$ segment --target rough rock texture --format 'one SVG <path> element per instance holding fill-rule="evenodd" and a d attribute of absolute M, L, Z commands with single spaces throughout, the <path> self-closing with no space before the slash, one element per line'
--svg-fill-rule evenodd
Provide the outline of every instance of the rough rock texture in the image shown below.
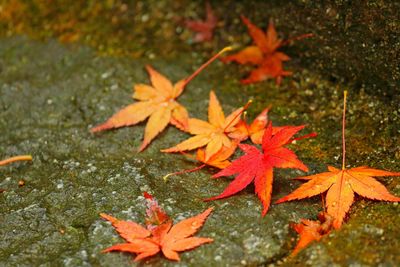
<path fill-rule="evenodd" d="M 308 131 L 318 131 L 319 137 L 313 140 L 302 140 L 292 147 L 314 173 L 325 170 L 327 164 L 340 166 L 342 90 L 349 89 L 348 134 L 348 166 L 366 165 L 389 170 L 400 171 L 399 66 L 398 62 L 399 42 L 393 35 L 399 33 L 399 22 L 395 20 L 396 3 L 376 1 L 348 4 L 341 1 L 318 5 L 308 1 L 285 3 L 280 1 L 241 3 L 212 1 L 221 21 L 213 44 L 193 45 L 186 41 L 190 34 L 176 26 L 173 17 L 178 15 L 197 16 L 204 4 L 185 2 L 169 5 L 167 1 L 157 1 L 153 10 L 146 1 L 137 7 L 141 13 L 132 36 L 143 36 L 139 44 L 122 44 L 125 28 L 117 23 L 123 33 L 113 33 L 112 27 L 92 39 L 98 42 L 109 36 L 115 42 L 105 42 L 104 56 L 98 56 L 98 51 L 83 44 L 99 48 L 82 38 L 82 43 L 63 45 L 54 40 L 34 41 L 32 37 L 58 36 L 51 32 L 43 35 L 39 25 L 53 25 L 57 14 L 69 11 L 65 6 L 44 20 L 38 14 L 35 22 L 16 31 L 11 22 L 2 25 L 5 34 L 28 33 L 31 37 L 10 37 L 0 39 L 0 158 L 28 153 L 34 156 L 33 164 L 19 163 L 0 168 L 0 188 L 6 190 L 0 194 L 0 265 L 127 266 L 134 265 L 131 256 L 119 253 L 101 254 L 101 250 L 121 240 L 109 224 L 99 218 L 98 213 L 105 212 L 120 218 L 143 222 L 144 216 L 143 190 L 152 193 L 171 216 L 179 220 L 201 212 L 211 204 L 217 208 L 198 235 L 215 238 L 215 242 L 183 254 L 180 266 L 256 266 L 260 265 L 359 266 L 394 266 L 400 263 L 399 205 L 357 199 L 344 226 L 302 252 L 294 259 L 287 258 L 296 241 L 296 236 L 289 223 L 304 218 L 314 219 L 321 206 L 320 197 L 286 204 L 273 205 L 266 217 L 260 218 L 261 206 L 251 187 L 234 197 L 205 204 L 201 199 L 221 193 L 230 179 L 210 180 L 214 168 L 172 178 L 166 183 L 161 179 L 166 173 L 193 167 L 197 165 L 179 155 L 163 154 L 158 151 L 188 137 L 171 126 L 142 153 L 136 153 L 143 135 L 144 124 L 94 135 L 89 133 L 90 127 L 103 121 L 117 110 L 131 102 L 132 84 L 149 82 L 143 66 L 150 63 L 173 81 L 186 77 L 218 48 L 228 43 L 247 44 L 246 30 L 235 14 L 244 13 L 257 24 L 266 25 L 269 17 L 276 18 L 277 30 L 291 36 L 311 31 L 319 35 L 314 39 L 296 43 L 285 50 L 293 59 L 287 66 L 296 73 L 277 88 L 272 80 L 252 86 L 241 86 L 237 80 L 245 73 L 243 68 L 216 62 L 192 82 L 179 100 L 186 105 L 193 116 L 205 119 L 209 89 L 215 89 L 225 111 L 229 112 L 253 98 L 254 102 L 247 115 L 251 118 L 269 104 L 274 105 L 270 116 L 276 125 L 295 124 L 308 124 Z M 273 200 L 280 198 L 301 184 L 289 179 L 303 173 L 289 170 L 276 170 Z M 399 177 L 381 179 L 392 193 L 400 195 Z M 151 266 L 169 266 L 175 265 L 160 257 L 156 257 L 146 262 Z M 81 37 L 90 31 L 92 23 L 110 23 L 80 20 Z M 150 27 L 175 30 L 154 31 L 157 40 L 147 31 Z M 110 50 L 133 57 L 114 57 Z M 25 186 L 17 187 L 20 179 L 25 180 Z M 128 15 L 119 17 L 122 22 L 128 21 Z M 121 43 L 121 50 L 111 50 Z M 230 8 L 238 12 L 225 12 Z M 164 7 L 166 16 L 160 13 Z"/>

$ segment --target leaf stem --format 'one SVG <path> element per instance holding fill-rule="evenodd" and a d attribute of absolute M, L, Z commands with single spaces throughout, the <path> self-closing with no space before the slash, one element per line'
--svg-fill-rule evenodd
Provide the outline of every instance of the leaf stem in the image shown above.
<path fill-rule="evenodd" d="M 342 155 L 342 170 L 345 170 L 345 163 L 346 151 L 345 134 L 345 124 L 346 106 L 347 94 L 347 90 L 344 91 L 343 108 L 342 126 L 342 146 L 343 150 Z"/>
<path fill-rule="evenodd" d="M 292 142 L 308 138 L 312 138 L 317 136 L 319 135 L 315 132 L 311 132 L 313 133 L 308 134 L 298 137 L 290 139 L 287 143 L 288 144 L 292 143 Z"/>
<path fill-rule="evenodd" d="M 18 161 L 32 161 L 32 156 L 30 155 L 19 155 L 21 156 L 17 156 L 13 157 L 0 161 L 0 166 L 2 166 Z"/>
<path fill-rule="evenodd" d="M 197 160 L 195 155 L 190 154 L 183 151 L 179 151 L 179 153 L 188 158 L 193 160 Z"/>
<path fill-rule="evenodd" d="M 280 46 L 283 46 L 288 44 L 294 41 L 300 40 L 306 38 L 312 37 L 315 35 L 311 33 L 306 33 L 308 34 L 304 34 L 290 38 L 282 42 Z"/>
<path fill-rule="evenodd" d="M 211 58 L 197 69 L 194 73 L 184 80 L 184 82 L 182 86 L 184 87 L 193 79 L 205 68 L 219 57 L 219 56 L 228 51 L 231 51 L 232 49 L 232 47 L 230 46 L 224 48 Z"/>
<path fill-rule="evenodd" d="M 173 175 L 179 175 L 181 174 L 194 172 L 199 170 L 205 167 L 206 165 L 207 164 L 203 164 L 195 168 L 181 171 L 177 172 L 171 173 L 168 174 L 163 177 L 164 182 L 167 182 L 168 177 L 169 177 Z"/>
<path fill-rule="evenodd" d="M 234 117 L 226 126 L 223 131 L 224 133 L 227 130 L 236 119 L 239 116 L 246 110 L 253 101 L 253 100 L 250 99 L 242 108 L 242 111 L 237 114 Z"/>
<path fill-rule="evenodd" d="M 324 198 L 324 196 L 322 192 L 320 194 L 322 202 L 323 212 L 326 213 L 326 208 Z"/>

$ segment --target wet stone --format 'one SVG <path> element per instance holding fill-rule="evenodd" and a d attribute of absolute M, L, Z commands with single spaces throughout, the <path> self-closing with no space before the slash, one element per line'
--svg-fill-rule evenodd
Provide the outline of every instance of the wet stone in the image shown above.
<path fill-rule="evenodd" d="M 267 216 L 261 217 L 261 205 L 251 185 L 237 195 L 227 199 L 206 203 L 202 199 L 219 194 L 230 183 L 230 178 L 209 179 L 216 170 L 211 168 L 194 173 L 171 177 L 166 184 L 162 178 L 169 173 L 198 166 L 178 155 L 160 153 L 160 149 L 167 148 L 189 137 L 170 126 L 142 153 L 136 153 L 143 137 L 144 124 L 92 135 L 89 129 L 107 118 L 122 107 L 131 103 L 133 83 L 150 83 L 143 66 L 150 63 L 174 82 L 187 76 L 209 56 L 188 52 L 187 46 L 177 58 L 163 58 L 161 52 L 153 47 L 143 58 L 99 56 L 94 49 L 81 44 L 63 45 L 54 40 L 35 41 L 26 37 L 17 36 L 0 39 L 0 155 L 4 157 L 19 154 L 33 154 L 33 163 L 17 163 L 0 169 L 0 188 L 6 190 L 0 194 L 0 266 L 133 266 L 133 256 L 121 253 L 100 253 L 106 247 L 123 241 L 109 224 L 98 216 L 103 212 L 125 220 L 144 222 L 145 210 L 143 190 L 153 194 L 175 222 L 197 214 L 212 205 L 216 208 L 198 235 L 213 238 L 215 242 L 181 254 L 181 263 L 171 263 L 159 255 L 146 261 L 149 266 L 393 266 L 400 264 L 399 205 L 357 199 L 341 231 L 334 231 L 319 242 L 312 244 L 293 259 L 287 257 L 295 246 L 297 236 L 289 225 L 303 218 L 314 219 L 322 207 L 320 197 L 271 206 Z M 316 131 L 320 134 L 316 139 L 299 141 L 292 147 L 314 174 L 325 170 L 327 164 L 339 166 L 341 159 L 341 96 L 343 88 L 350 91 L 347 135 L 349 140 L 348 161 L 349 166 L 365 165 L 390 170 L 400 170 L 398 158 L 400 144 L 397 89 L 393 89 L 393 78 L 385 82 L 387 66 L 377 70 L 379 64 L 367 64 L 368 68 L 352 70 L 346 77 L 357 74 L 355 81 L 363 80 L 369 68 L 374 71 L 373 77 L 366 77 L 366 83 L 350 86 L 333 71 L 332 76 L 326 75 L 333 66 L 322 72 L 330 55 L 342 71 L 354 65 L 354 57 L 344 66 L 346 54 L 333 54 L 340 49 L 314 47 L 304 65 L 299 58 L 289 63 L 295 74 L 278 87 L 271 81 L 249 86 L 241 86 L 236 80 L 244 74 L 237 67 L 216 62 L 190 84 L 178 101 L 187 106 L 191 115 L 205 120 L 209 89 L 215 89 L 226 114 L 250 100 L 254 100 L 248 114 L 251 118 L 269 104 L 273 106 L 270 116 L 275 125 L 307 124 L 309 132 Z M 301 182 L 290 179 L 305 174 L 295 170 L 275 170 L 272 203 L 298 187 Z M 381 180 L 393 194 L 400 195 L 399 179 L 395 177 Z M 290 55 L 307 56 L 304 44 L 288 49 Z M 332 21 L 336 21 L 337 6 L 332 4 L 326 12 Z M 319 20 L 316 26 L 326 44 L 326 35 Z M 282 9 L 274 8 L 270 11 L 276 15 L 289 10 L 290 5 Z M 344 18 L 335 23 L 345 23 L 361 16 L 353 13 L 353 17 Z M 152 17 L 143 12 L 140 20 L 152 22 Z M 373 58 L 367 42 L 364 54 Z M 350 28 L 352 33 L 363 32 L 365 28 Z M 394 97 L 389 99 L 384 95 L 385 89 Z M 24 187 L 18 187 L 18 180 L 25 180 Z M 340 36 L 334 42 L 342 41 L 346 37 Z M 372 80 L 384 72 L 377 82 Z M 250 8 L 256 17 L 260 13 Z M 237 14 L 245 11 L 238 7 Z M 241 22 L 236 19 L 235 28 Z"/>

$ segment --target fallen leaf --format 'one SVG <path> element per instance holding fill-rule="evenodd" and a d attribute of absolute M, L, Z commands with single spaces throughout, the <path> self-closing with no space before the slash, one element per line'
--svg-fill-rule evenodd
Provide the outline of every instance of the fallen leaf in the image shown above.
<path fill-rule="evenodd" d="M 140 238 L 138 239 L 149 237 L 151 234 L 151 230 L 155 228 L 159 225 L 163 224 L 171 220 L 164 211 L 158 204 L 156 200 L 151 195 L 144 191 L 144 196 L 146 200 L 147 209 L 146 210 L 146 228 L 134 222 L 128 221 L 122 221 L 115 218 L 109 215 L 102 213 L 99 215 L 103 218 L 111 222 L 114 227 L 122 238 L 124 238 L 128 242 L 132 242 L 136 239 Z"/>
<path fill-rule="evenodd" d="M 216 153 L 207 160 L 206 157 L 206 153 L 204 149 L 199 149 L 197 150 L 196 159 L 206 165 L 215 167 L 221 169 L 228 167 L 231 163 L 228 159 L 230 158 L 235 151 L 239 143 L 239 141 L 237 140 L 233 140 L 231 144 L 232 145 L 228 147 L 224 146 Z"/>
<path fill-rule="evenodd" d="M 291 225 L 295 230 L 300 236 L 300 237 L 297 244 L 295 248 L 291 254 L 292 257 L 298 254 L 299 251 L 303 249 L 307 246 L 312 242 L 315 241 L 319 241 L 322 237 L 318 230 L 320 226 L 320 222 L 318 221 L 314 221 L 305 219 L 301 219 L 300 223 Z"/>
<path fill-rule="evenodd" d="M 136 223 L 131 221 L 125 221 L 119 220 L 109 215 L 103 213 L 99 213 L 102 218 L 107 220 L 111 222 L 113 226 L 122 238 L 123 238 L 128 242 L 133 242 L 134 240 L 139 238 L 139 239 L 147 237 L 151 235 L 151 232 L 147 229 Z"/>
<path fill-rule="evenodd" d="M 222 50 L 204 64 L 189 77 L 179 81 L 174 85 L 164 76 L 147 64 L 146 68 L 149 74 L 152 86 L 144 84 L 138 84 L 134 86 L 134 91 L 133 98 L 139 101 L 120 110 L 104 123 L 92 128 L 91 131 L 93 133 L 110 129 L 134 125 L 149 118 L 145 129 L 144 139 L 138 151 L 144 150 L 153 139 L 161 132 L 165 129 L 168 124 L 172 124 L 182 130 L 186 130 L 188 126 L 188 113 L 185 107 L 178 103 L 176 100 L 181 94 L 188 83 L 202 70 L 223 53 L 231 49 L 229 47 Z"/>
<path fill-rule="evenodd" d="M 268 106 L 258 115 L 250 125 L 244 120 L 240 120 L 238 124 L 235 126 L 235 130 L 233 132 L 229 133 L 229 137 L 242 141 L 243 141 L 250 137 L 251 141 L 255 144 L 261 144 L 263 135 L 268 122 L 268 113 L 270 108 Z M 273 135 L 283 127 L 273 127 L 272 132 Z"/>
<path fill-rule="evenodd" d="M 229 166 L 231 163 L 228 159 L 235 151 L 239 142 L 238 140 L 233 140 L 231 146 L 229 147 L 224 146 L 216 153 L 207 160 L 206 161 L 205 155 L 206 155 L 204 149 L 198 149 L 196 155 L 195 159 L 198 161 L 203 163 L 203 164 L 199 166 L 192 169 L 185 170 L 167 174 L 163 178 L 166 182 L 168 178 L 173 175 L 179 175 L 181 174 L 194 172 L 199 170 L 207 166 L 217 167 L 215 168 L 223 169 Z M 193 156 L 191 155 L 187 155 L 191 157 Z"/>
<path fill-rule="evenodd" d="M 299 235 L 300 236 L 297 244 L 290 256 L 292 257 L 298 254 L 298 252 L 308 246 L 311 242 L 316 241 L 320 241 L 320 239 L 331 231 L 333 219 L 330 215 L 322 211 L 318 216 L 319 221 L 314 221 L 305 219 L 301 219 L 300 223 L 296 224 L 292 224 L 292 226 Z"/>
<path fill-rule="evenodd" d="M 393 195 L 380 183 L 371 176 L 400 176 L 400 172 L 392 172 L 370 168 L 365 166 L 348 169 L 345 168 L 345 125 L 346 99 L 347 93 L 345 90 L 344 97 L 343 120 L 342 129 L 343 151 L 343 156 L 342 169 L 337 169 L 328 165 L 328 172 L 302 177 L 298 179 L 309 180 L 290 194 L 278 200 L 276 203 L 280 203 L 293 200 L 306 198 L 321 194 L 327 191 L 326 200 L 327 213 L 334 218 L 333 225 L 336 229 L 340 228 L 347 212 L 354 201 L 354 197 L 355 193 L 363 197 L 375 200 L 398 202 L 400 198 Z"/>
<path fill-rule="evenodd" d="M 270 56 L 259 65 L 258 68 L 254 69 L 247 78 L 241 80 L 241 84 L 251 84 L 257 82 L 263 81 L 267 79 L 275 79 L 277 85 L 280 85 L 283 77 L 292 75 L 292 72 L 290 71 L 283 70 L 283 62 L 291 59 L 284 54 L 279 52 L 276 52 Z"/>
<path fill-rule="evenodd" d="M 194 42 L 198 43 L 199 42 L 204 42 L 211 41 L 213 37 L 213 31 L 217 24 L 217 18 L 215 15 L 209 2 L 207 0 L 206 5 L 206 18 L 204 21 L 200 20 L 186 20 L 185 23 L 185 27 L 196 33 L 194 37 Z"/>
<path fill-rule="evenodd" d="M 103 253 L 115 251 L 127 252 L 137 254 L 135 261 L 137 261 L 154 255 L 162 251 L 165 257 L 171 260 L 179 261 L 180 260 L 178 252 L 181 252 L 193 249 L 203 244 L 213 242 L 212 238 L 192 237 L 202 226 L 207 218 L 214 208 L 210 208 L 198 215 L 184 220 L 172 226 L 172 221 L 169 219 L 149 230 L 142 226 L 136 223 L 128 221 L 121 221 L 111 216 L 104 214 L 99 214 L 106 220 L 110 221 L 121 237 L 125 239 L 128 242 L 115 245 L 103 250 Z"/>
<path fill-rule="evenodd" d="M 266 214 L 270 205 L 273 179 L 273 168 L 295 168 L 305 171 L 309 170 L 297 157 L 292 151 L 283 146 L 290 143 L 295 139 L 292 138 L 296 133 L 304 128 L 304 126 L 287 126 L 283 127 L 273 135 L 272 132 L 272 123 L 269 123 L 263 135 L 262 148 L 262 152 L 253 146 L 242 144 L 238 146 L 245 152 L 245 155 L 232 162 L 231 165 L 214 175 L 213 178 L 218 178 L 224 176 L 237 175 L 233 181 L 228 186 L 220 195 L 205 200 L 207 201 L 214 200 L 231 196 L 246 188 L 254 179 L 255 191 L 263 205 L 262 216 Z"/>
<path fill-rule="evenodd" d="M 224 146 L 228 148 L 233 145 L 231 140 L 229 137 L 229 133 L 235 131 L 235 126 L 239 123 L 241 114 L 247 107 L 249 103 L 244 107 L 237 109 L 228 116 L 226 118 L 220 104 L 214 92 L 210 90 L 210 98 L 208 112 L 208 122 L 193 118 L 188 119 L 188 133 L 196 135 L 182 142 L 171 148 L 165 149 L 160 151 L 169 153 L 191 150 L 201 147 L 206 146 L 204 160 L 207 161 Z"/>
<path fill-rule="evenodd" d="M 262 29 L 261 29 L 254 25 L 245 16 L 241 16 L 242 21 L 244 22 L 248 29 L 249 34 L 253 40 L 254 44 L 245 48 L 238 53 L 221 58 L 221 61 L 225 62 L 230 62 L 234 61 L 240 64 L 249 64 L 258 66 L 253 70 L 247 78 L 241 80 L 241 84 L 248 84 L 262 81 L 268 79 L 275 79 L 277 86 L 281 83 L 283 77 L 292 75 L 292 72 L 283 69 L 283 62 L 290 60 L 290 57 L 282 52 L 276 51 L 282 46 L 287 44 L 293 40 L 300 39 L 312 36 L 311 34 L 306 34 L 284 41 L 278 38 L 273 22 L 271 20 L 265 34 Z"/>
<path fill-rule="evenodd" d="M 365 166 L 348 169 L 337 169 L 328 165 L 328 172 L 318 174 L 299 178 L 309 181 L 301 186 L 289 195 L 279 199 L 276 203 L 311 197 L 323 193 L 327 190 L 326 201 L 326 205 L 328 214 L 332 215 L 335 219 L 333 224 L 336 229 L 340 228 L 347 212 L 354 201 L 354 193 L 366 198 L 377 200 L 396 202 L 400 201 L 400 198 L 393 195 L 380 183 L 371 176 L 400 176 L 400 172 L 391 172 L 369 168 Z"/>
<path fill-rule="evenodd" d="M 179 252 L 192 249 L 206 243 L 214 242 L 212 238 L 192 237 L 202 226 L 209 215 L 212 212 L 213 208 L 210 208 L 198 215 L 184 220 L 171 227 L 169 231 L 161 238 L 160 245 L 163 253 L 166 257 L 170 259 L 179 261 L 179 257 L 177 252 Z"/>
<path fill-rule="evenodd" d="M 22 155 L 20 156 L 16 156 L 2 160 L 0 162 L 0 166 L 4 166 L 11 163 L 19 161 L 32 161 L 32 156 L 30 155 Z"/>

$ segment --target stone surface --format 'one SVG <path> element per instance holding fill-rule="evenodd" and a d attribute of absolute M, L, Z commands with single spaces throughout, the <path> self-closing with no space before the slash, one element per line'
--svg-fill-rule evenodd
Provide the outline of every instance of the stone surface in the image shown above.
<path fill-rule="evenodd" d="M 149 83 L 143 65 L 150 64 L 174 81 L 185 77 L 209 57 L 214 48 L 171 40 L 176 49 L 172 56 L 158 44 L 149 47 L 155 57 L 147 55 L 129 57 L 99 56 L 95 49 L 78 43 L 63 45 L 54 40 L 35 41 L 28 37 L 16 36 L 0 39 L 0 157 L 22 154 L 33 154 L 33 164 L 17 163 L 0 169 L 0 187 L 6 191 L 0 194 L 0 265 L 123 266 L 134 266 L 131 256 L 118 253 L 100 254 L 101 250 L 121 240 L 109 224 L 99 218 L 98 213 L 105 212 L 119 218 L 143 222 L 145 206 L 142 192 L 147 191 L 155 196 L 170 215 L 177 220 L 192 216 L 213 205 L 216 209 L 198 235 L 215 238 L 215 242 L 183 254 L 179 266 L 255 266 L 263 265 L 336 266 L 394 266 L 399 264 L 400 231 L 397 226 L 400 222 L 399 205 L 358 199 L 352 207 L 347 222 L 340 231 L 333 232 L 319 243 L 310 246 L 293 259 L 287 258 L 296 241 L 296 236 L 289 224 L 302 218 L 314 219 L 321 208 L 320 197 L 272 206 L 267 216 L 261 218 L 261 206 L 251 186 L 236 196 L 206 204 L 201 199 L 221 193 L 230 179 L 210 180 L 215 169 L 204 169 L 199 172 L 173 177 L 165 184 L 162 178 L 166 173 L 192 168 L 197 165 L 179 155 L 163 154 L 158 151 L 188 137 L 171 126 L 164 132 L 142 153 L 135 152 L 143 136 L 144 124 L 93 135 L 88 132 L 90 127 L 103 121 L 120 108 L 132 102 L 131 96 L 133 83 Z M 360 10 L 340 2 L 321 7 L 306 1 L 285 5 L 258 3 L 251 5 L 235 5 L 235 10 L 254 18 L 255 23 L 265 25 L 270 15 L 278 19 L 278 29 L 293 35 L 315 30 L 324 42 L 332 35 L 324 29 L 335 26 L 340 33 L 332 37 L 333 48 L 326 53 L 326 47 L 317 41 L 299 42 L 286 50 L 294 59 L 288 66 L 295 71 L 294 76 L 285 79 L 280 88 L 270 81 L 250 86 L 241 86 L 237 81 L 244 73 L 237 67 L 215 62 L 189 85 L 180 100 L 193 116 L 205 119 L 209 89 L 215 89 L 226 113 L 245 103 L 251 97 L 254 101 L 247 116 L 251 118 L 269 104 L 274 105 L 270 116 L 276 125 L 295 124 L 308 124 L 307 131 L 318 131 L 317 139 L 300 141 L 292 147 L 313 173 L 325 170 L 327 164 L 339 166 L 341 161 L 341 114 L 343 89 L 349 90 L 347 138 L 349 166 L 367 165 L 388 170 L 400 170 L 400 108 L 397 84 L 399 80 L 390 53 L 398 50 L 396 41 L 389 40 L 375 53 L 367 47 L 358 59 L 350 56 L 349 50 L 337 55 L 339 42 L 353 44 L 357 41 L 367 40 L 370 35 L 351 36 L 343 31 L 343 24 L 332 24 L 315 15 L 324 12 L 335 19 L 334 14 L 348 14 L 345 21 L 359 19 L 366 5 L 360 3 Z M 228 40 L 243 43 L 246 39 L 244 26 L 230 14 L 212 46 Z M 291 170 L 276 170 L 273 197 L 273 201 L 290 192 L 301 183 L 289 179 L 303 173 Z M 399 177 L 381 179 L 392 193 L 400 195 Z M 147 261 L 150 266 L 176 266 L 158 256 Z M 388 13 L 382 39 L 392 33 L 387 28 L 392 16 L 389 7 L 394 4 L 386 4 Z M 386 58 L 386 64 L 369 63 L 368 55 Z M 213 4 L 219 13 L 233 3 L 227 2 Z M 288 18 L 289 9 L 299 8 L 298 15 Z M 164 20 L 154 16 L 155 10 L 147 10 L 156 23 Z M 271 9 L 262 14 L 257 10 L 270 5 Z M 177 6 L 167 7 L 164 0 L 159 2 L 175 13 Z M 187 8 L 192 12 L 199 4 L 190 3 Z M 303 21 L 302 12 L 313 14 Z M 329 58 L 335 59 L 341 66 L 329 63 Z M 25 186 L 17 187 L 20 179 L 25 180 Z M 371 13 L 372 18 L 381 18 L 379 14 Z M 146 45 L 136 49 L 146 51 Z M 144 45 L 152 39 L 148 36 Z M 396 23 L 391 30 L 396 32 Z"/>

